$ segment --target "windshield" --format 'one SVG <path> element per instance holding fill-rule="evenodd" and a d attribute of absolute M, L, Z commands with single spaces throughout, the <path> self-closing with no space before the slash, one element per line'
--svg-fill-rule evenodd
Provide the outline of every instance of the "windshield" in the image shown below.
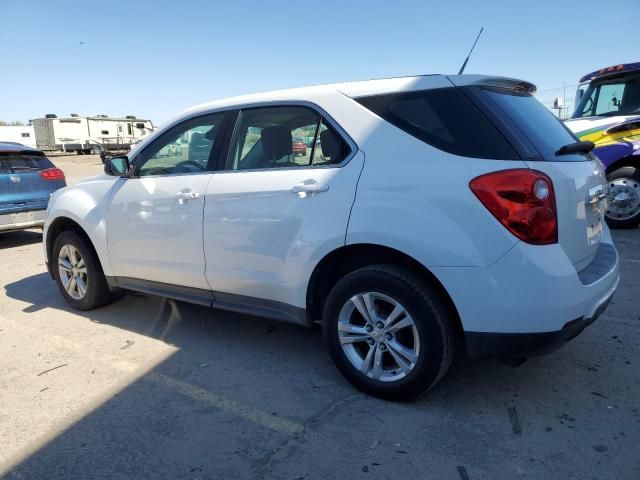
<path fill-rule="evenodd" d="M 578 118 L 594 116 L 607 116 L 640 114 L 640 75 L 630 75 L 625 77 L 592 82 L 578 104 L 572 118 Z"/>

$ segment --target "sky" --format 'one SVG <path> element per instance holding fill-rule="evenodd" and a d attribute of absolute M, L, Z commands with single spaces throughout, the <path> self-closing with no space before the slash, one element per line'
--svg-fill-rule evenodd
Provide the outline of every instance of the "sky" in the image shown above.
<path fill-rule="evenodd" d="M 49 113 L 91 115 L 134 115 L 161 123 L 185 108 L 214 99 L 260 91 L 327 83 L 432 73 L 457 73 L 481 26 L 486 28 L 464 73 L 504 75 L 536 83 L 540 100 L 548 104 L 567 87 L 567 98 L 572 97 L 579 77 L 602 67 L 640 60 L 640 46 L 637 39 L 640 0 L 574 0 L 506 1 L 500 0 L 396 1 L 322 0 L 311 1 L 119 0 L 0 0 L 0 60 L 5 64 L 0 75 L 0 121 L 26 121 Z"/>

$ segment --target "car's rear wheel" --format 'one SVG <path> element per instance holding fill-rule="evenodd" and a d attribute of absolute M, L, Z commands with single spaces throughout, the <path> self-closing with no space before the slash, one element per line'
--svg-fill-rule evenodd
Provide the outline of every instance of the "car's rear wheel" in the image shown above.
<path fill-rule="evenodd" d="M 54 243 L 52 260 L 54 273 L 60 291 L 67 302 L 74 307 L 83 310 L 89 310 L 107 304 L 111 299 L 111 294 L 97 256 L 86 240 L 73 231 L 64 231 L 56 239 Z"/>
<path fill-rule="evenodd" d="M 348 274 L 337 283 L 328 296 L 323 315 L 323 330 L 330 354 L 339 370 L 354 386 L 371 395 L 394 400 L 404 400 L 412 398 L 435 385 L 447 372 L 453 357 L 453 333 L 447 309 L 435 289 L 403 269 L 389 265 L 373 265 Z"/>
<path fill-rule="evenodd" d="M 610 173 L 607 177 L 609 187 L 608 198 L 608 205 L 605 214 L 608 225 L 613 228 L 634 228 L 640 225 L 640 169 L 630 166 L 625 166 Z"/>

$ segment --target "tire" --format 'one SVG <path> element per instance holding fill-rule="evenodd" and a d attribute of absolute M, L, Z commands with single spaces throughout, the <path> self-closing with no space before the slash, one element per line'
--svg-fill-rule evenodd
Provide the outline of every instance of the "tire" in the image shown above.
<path fill-rule="evenodd" d="M 95 252 L 85 239 L 73 231 L 63 231 L 54 242 L 52 258 L 55 280 L 62 295 L 69 304 L 78 310 L 90 310 L 105 305 L 110 302 L 112 297 L 99 261 Z M 65 289 L 65 284 L 73 283 L 70 277 L 75 277 L 75 288 Z"/>
<path fill-rule="evenodd" d="M 605 216 L 607 223 L 611 228 L 622 229 L 637 228 L 640 224 L 640 169 L 632 166 L 624 166 L 614 171 L 607 175 L 607 180 L 609 185 L 608 204 L 607 210 Z M 620 201 L 615 199 L 624 196 Z"/>
<path fill-rule="evenodd" d="M 446 306 L 433 287 L 417 278 L 406 270 L 392 265 L 372 265 L 353 272 L 340 279 L 329 294 L 323 312 L 323 332 L 330 356 L 343 376 L 357 388 L 366 393 L 381 398 L 398 401 L 408 400 L 433 387 L 447 372 L 454 356 L 454 333 Z M 379 317 L 373 330 L 361 313 L 353 299 L 365 300 L 363 294 L 368 294 Z M 379 322 L 391 318 L 389 312 L 397 307 L 405 311 L 391 325 L 407 324 L 396 331 L 381 327 Z M 379 352 L 381 370 L 375 371 Z M 404 362 L 404 367 L 395 359 L 399 356 Z M 400 355 L 399 344 L 404 347 L 404 353 Z M 408 360 L 407 351 L 415 360 Z M 354 336 L 360 339 L 352 342 Z M 361 369 L 368 370 L 366 374 Z"/>

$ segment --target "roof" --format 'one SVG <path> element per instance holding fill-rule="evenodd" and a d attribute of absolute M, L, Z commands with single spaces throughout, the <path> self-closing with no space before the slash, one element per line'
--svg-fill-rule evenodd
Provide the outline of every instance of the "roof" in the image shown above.
<path fill-rule="evenodd" d="M 501 77 L 478 75 L 455 75 L 433 74 L 379 79 L 329 84 L 270 91 L 221 99 L 197 105 L 182 112 L 175 119 L 186 116 L 216 109 L 275 101 L 311 101 L 322 96 L 334 94 L 345 95 L 349 97 L 355 97 L 405 91 L 415 91 L 419 90 L 476 84 L 488 84 L 499 85 L 520 83 L 530 85 L 535 89 L 534 85 L 518 80 Z"/>
<path fill-rule="evenodd" d="M 601 78 L 634 72 L 640 72 L 640 62 L 636 62 L 634 63 L 620 64 L 608 67 L 602 68 L 596 71 L 590 73 L 582 77 L 578 82 L 581 83 Z"/>
<path fill-rule="evenodd" d="M 36 152 L 41 153 L 41 151 L 35 148 L 29 147 L 24 145 L 17 142 L 12 142 L 2 141 L 0 144 L 0 152 Z"/>

